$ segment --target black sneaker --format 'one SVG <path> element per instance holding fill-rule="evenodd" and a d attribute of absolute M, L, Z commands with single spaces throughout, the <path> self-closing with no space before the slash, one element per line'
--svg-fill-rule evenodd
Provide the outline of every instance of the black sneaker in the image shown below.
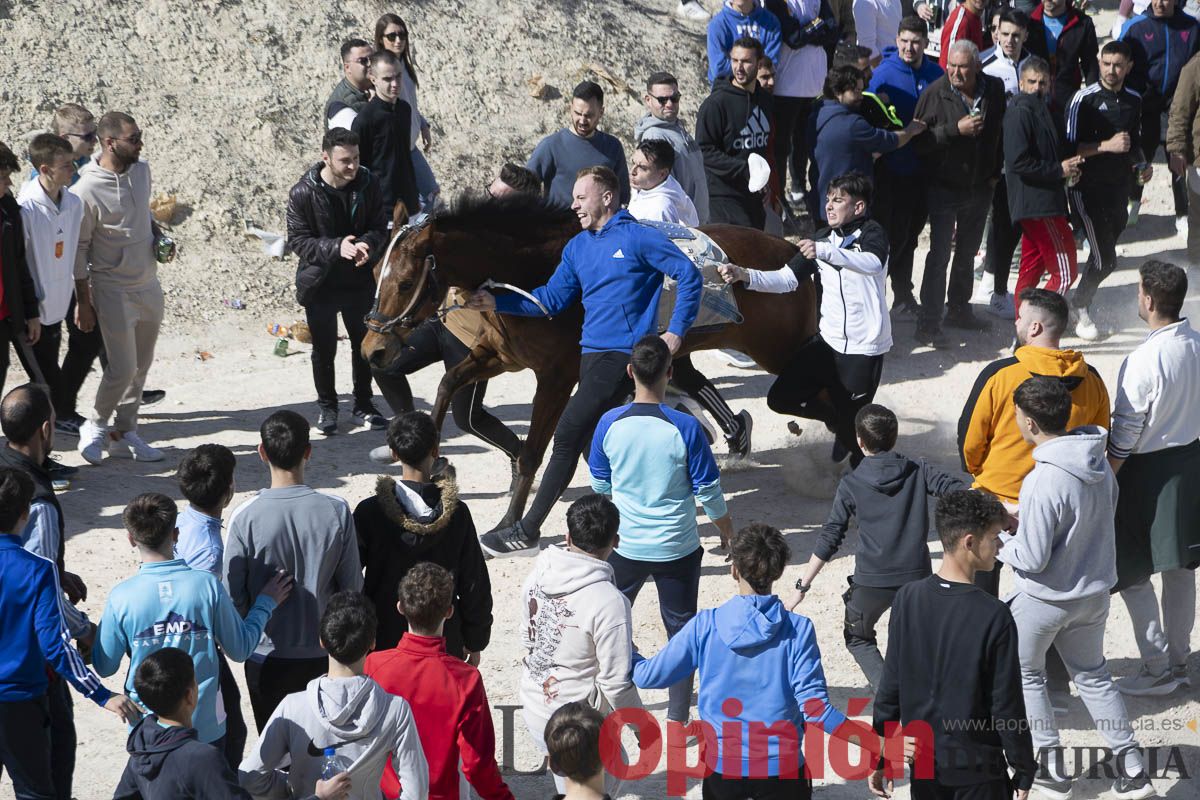
<path fill-rule="evenodd" d="M 952 308 L 947 309 L 943 322 L 946 327 L 974 331 L 986 331 L 991 330 L 992 326 L 990 322 L 975 315 L 969 307 Z"/>
<path fill-rule="evenodd" d="M 1113 783 L 1113 794 L 1119 800 L 1141 800 L 1157 795 L 1157 792 L 1144 772 L 1134 777 L 1120 777 Z"/>
<path fill-rule="evenodd" d="M 316 423 L 316 427 L 321 434 L 328 436 L 334 435 L 337 431 L 338 423 L 338 413 L 336 409 L 321 409 Z"/>
<path fill-rule="evenodd" d="M 950 342 L 942 331 L 936 327 L 918 324 L 917 328 L 914 334 L 914 339 L 920 344 L 931 346 L 937 349 L 944 349 L 950 347 Z"/>
<path fill-rule="evenodd" d="M 1032 788 L 1034 793 L 1048 800 L 1070 800 L 1073 788 L 1073 782 L 1069 780 L 1059 780 L 1049 775 L 1035 777 Z"/>
<path fill-rule="evenodd" d="M 166 396 L 165 390 L 146 390 L 142 392 L 141 406 L 147 406 L 152 405 L 162 401 Z"/>
<path fill-rule="evenodd" d="M 743 410 L 735 416 L 739 423 L 738 432 L 726 438 L 730 454 L 738 458 L 744 459 L 748 457 L 751 451 L 751 439 L 753 420 L 748 411 Z"/>
<path fill-rule="evenodd" d="M 83 417 L 77 414 L 73 414 L 56 419 L 55 426 L 56 433 L 75 437 L 79 436 L 80 427 L 85 421 Z"/>
<path fill-rule="evenodd" d="M 480 546 L 489 558 L 524 557 L 536 556 L 540 551 L 538 539 L 527 534 L 520 521 L 509 527 L 493 530 L 479 537 Z"/>
<path fill-rule="evenodd" d="M 70 479 L 79 473 L 79 469 L 76 467 L 69 466 L 51 458 L 47 458 L 44 467 L 52 479 Z"/>
<path fill-rule="evenodd" d="M 915 299 L 909 298 L 895 301 L 892 306 L 891 311 L 891 317 L 894 322 L 914 322 L 918 321 L 920 310 L 919 305 Z"/>
<path fill-rule="evenodd" d="M 388 420 L 370 403 L 359 405 L 354 408 L 353 414 L 354 424 L 361 426 L 367 426 L 371 430 L 383 430 L 387 428 Z"/>

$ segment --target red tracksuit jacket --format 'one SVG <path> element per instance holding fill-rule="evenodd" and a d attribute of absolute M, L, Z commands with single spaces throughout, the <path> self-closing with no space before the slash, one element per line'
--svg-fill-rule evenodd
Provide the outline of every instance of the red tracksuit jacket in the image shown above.
<path fill-rule="evenodd" d="M 421 636 L 406 632 L 394 649 L 372 653 L 366 660 L 365 673 L 389 693 L 403 697 L 411 707 L 429 769 L 429 800 L 459 800 L 458 764 L 461 758 L 463 774 L 483 800 L 515 800 L 502 778 L 495 757 L 495 734 L 480 671 L 461 660 L 447 654 L 444 638 Z M 387 798 L 398 798 L 401 786 L 390 760 L 381 780 L 381 788 Z"/>

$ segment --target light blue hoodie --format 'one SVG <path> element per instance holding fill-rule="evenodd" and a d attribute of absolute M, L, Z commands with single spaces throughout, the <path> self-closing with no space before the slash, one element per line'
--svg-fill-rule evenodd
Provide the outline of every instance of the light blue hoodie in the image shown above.
<path fill-rule="evenodd" d="M 105 606 L 92 655 L 94 669 L 104 678 L 117 672 L 124 656 L 131 657 L 125 687 L 130 697 L 139 702 L 133 678 L 144 657 L 167 646 L 180 649 L 192 657 L 198 686 L 198 703 L 192 719 L 199 741 L 209 744 L 225 734 L 224 709 L 219 687 L 217 644 L 231 660 L 242 662 L 252 654 L 276 605 L 272 598 L 260 594 L 243 621 L 224 587 L 211 572 L 190 569 L 181 558 L 168 561 L 142 564 L 137 574 L 114 587 Z"/>
<path fill-rule="evenodd" d="M 718 608 L 701 610 L 653 659 L 634 653 L 633 682 L 638 688 L 666 688 L 699 669 L 700 686 L 698 704 L 700 718 L 715 728 L 719 757 L 714 770 L 721 775 L 738 775 L 736 767 L 727 767 L 723 731 L 725 722 L 739 723 L 742 755 L 741 776 L 750 776 L 750 725 L 755 724 L 755 742 L 764 738 L 760 728 L 784 721 L 797 727 L 798 740 L 785 746 L 783 764 L 790 767 L 790 753 L 796 752 L 796 764 L 803 770 L 803 724 L 821 725 L 828 734 L 836 730 L 847 718 L 830 703 L 813 624 L 808 618 L 786 611 L 776 595 L 737 595 Z M 766 765 L 768 776 L 780 775 L 780 738 L 768 739 Z M 726 715 L 724 705 L 733 699 L 740 703 L 740 713 Z M 815 701 L 822 705 L 819 709 L 807 707 Z M 762 763 L 754 765 L 759 775 Z"/>

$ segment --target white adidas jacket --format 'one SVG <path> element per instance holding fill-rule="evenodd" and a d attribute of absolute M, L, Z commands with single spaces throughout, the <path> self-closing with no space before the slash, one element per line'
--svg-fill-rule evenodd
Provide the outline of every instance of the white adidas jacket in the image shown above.
<path fill-rule="evenodd" d="M 814 237 L 817 257 L 815 261 L 821 279 L 820 336 L 836 351 L 847 354 L 880 356 L 889 351 L 893 342 L 886 300 L 885 283 L 889 247 L 887 233 L 879 223 L 870 219 L 860 219 L 836 229 L 821 229 Z M 794 261 L 780 270 L 768 271 L 748 270 L 750 290 L 780 293 L 795 290 L 804 274 L 803 265 Z"/>
<path fill-rule="evenodd" d="M 78 197 L 65 189 L 61 193 L 60 204 L 56 204 L 46 193 L 38 179 L 34 178 L 22 187 L 17 197 L 21 212 L 27 259 L 39 302 L 39 316 L 43 325 L 50 325 L 60 322 L 65 318 L 74 290 L 74 267 L 84 206 Z"/>

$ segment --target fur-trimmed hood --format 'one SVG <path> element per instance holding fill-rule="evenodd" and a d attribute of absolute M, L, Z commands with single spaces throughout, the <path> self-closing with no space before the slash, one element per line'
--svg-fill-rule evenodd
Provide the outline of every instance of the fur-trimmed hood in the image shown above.
<path fill-rule="evenodd" d="M 379 476 L 376 485 L 376 497 L 385 516 L 408 532 L 420 536 L 436 535 L 447 527 L 459 504 L 458 487 L 453 477 L 447 476 L 440 477 L 429 484 L 415 484 L 399 482 L 388 476 Z"/>

